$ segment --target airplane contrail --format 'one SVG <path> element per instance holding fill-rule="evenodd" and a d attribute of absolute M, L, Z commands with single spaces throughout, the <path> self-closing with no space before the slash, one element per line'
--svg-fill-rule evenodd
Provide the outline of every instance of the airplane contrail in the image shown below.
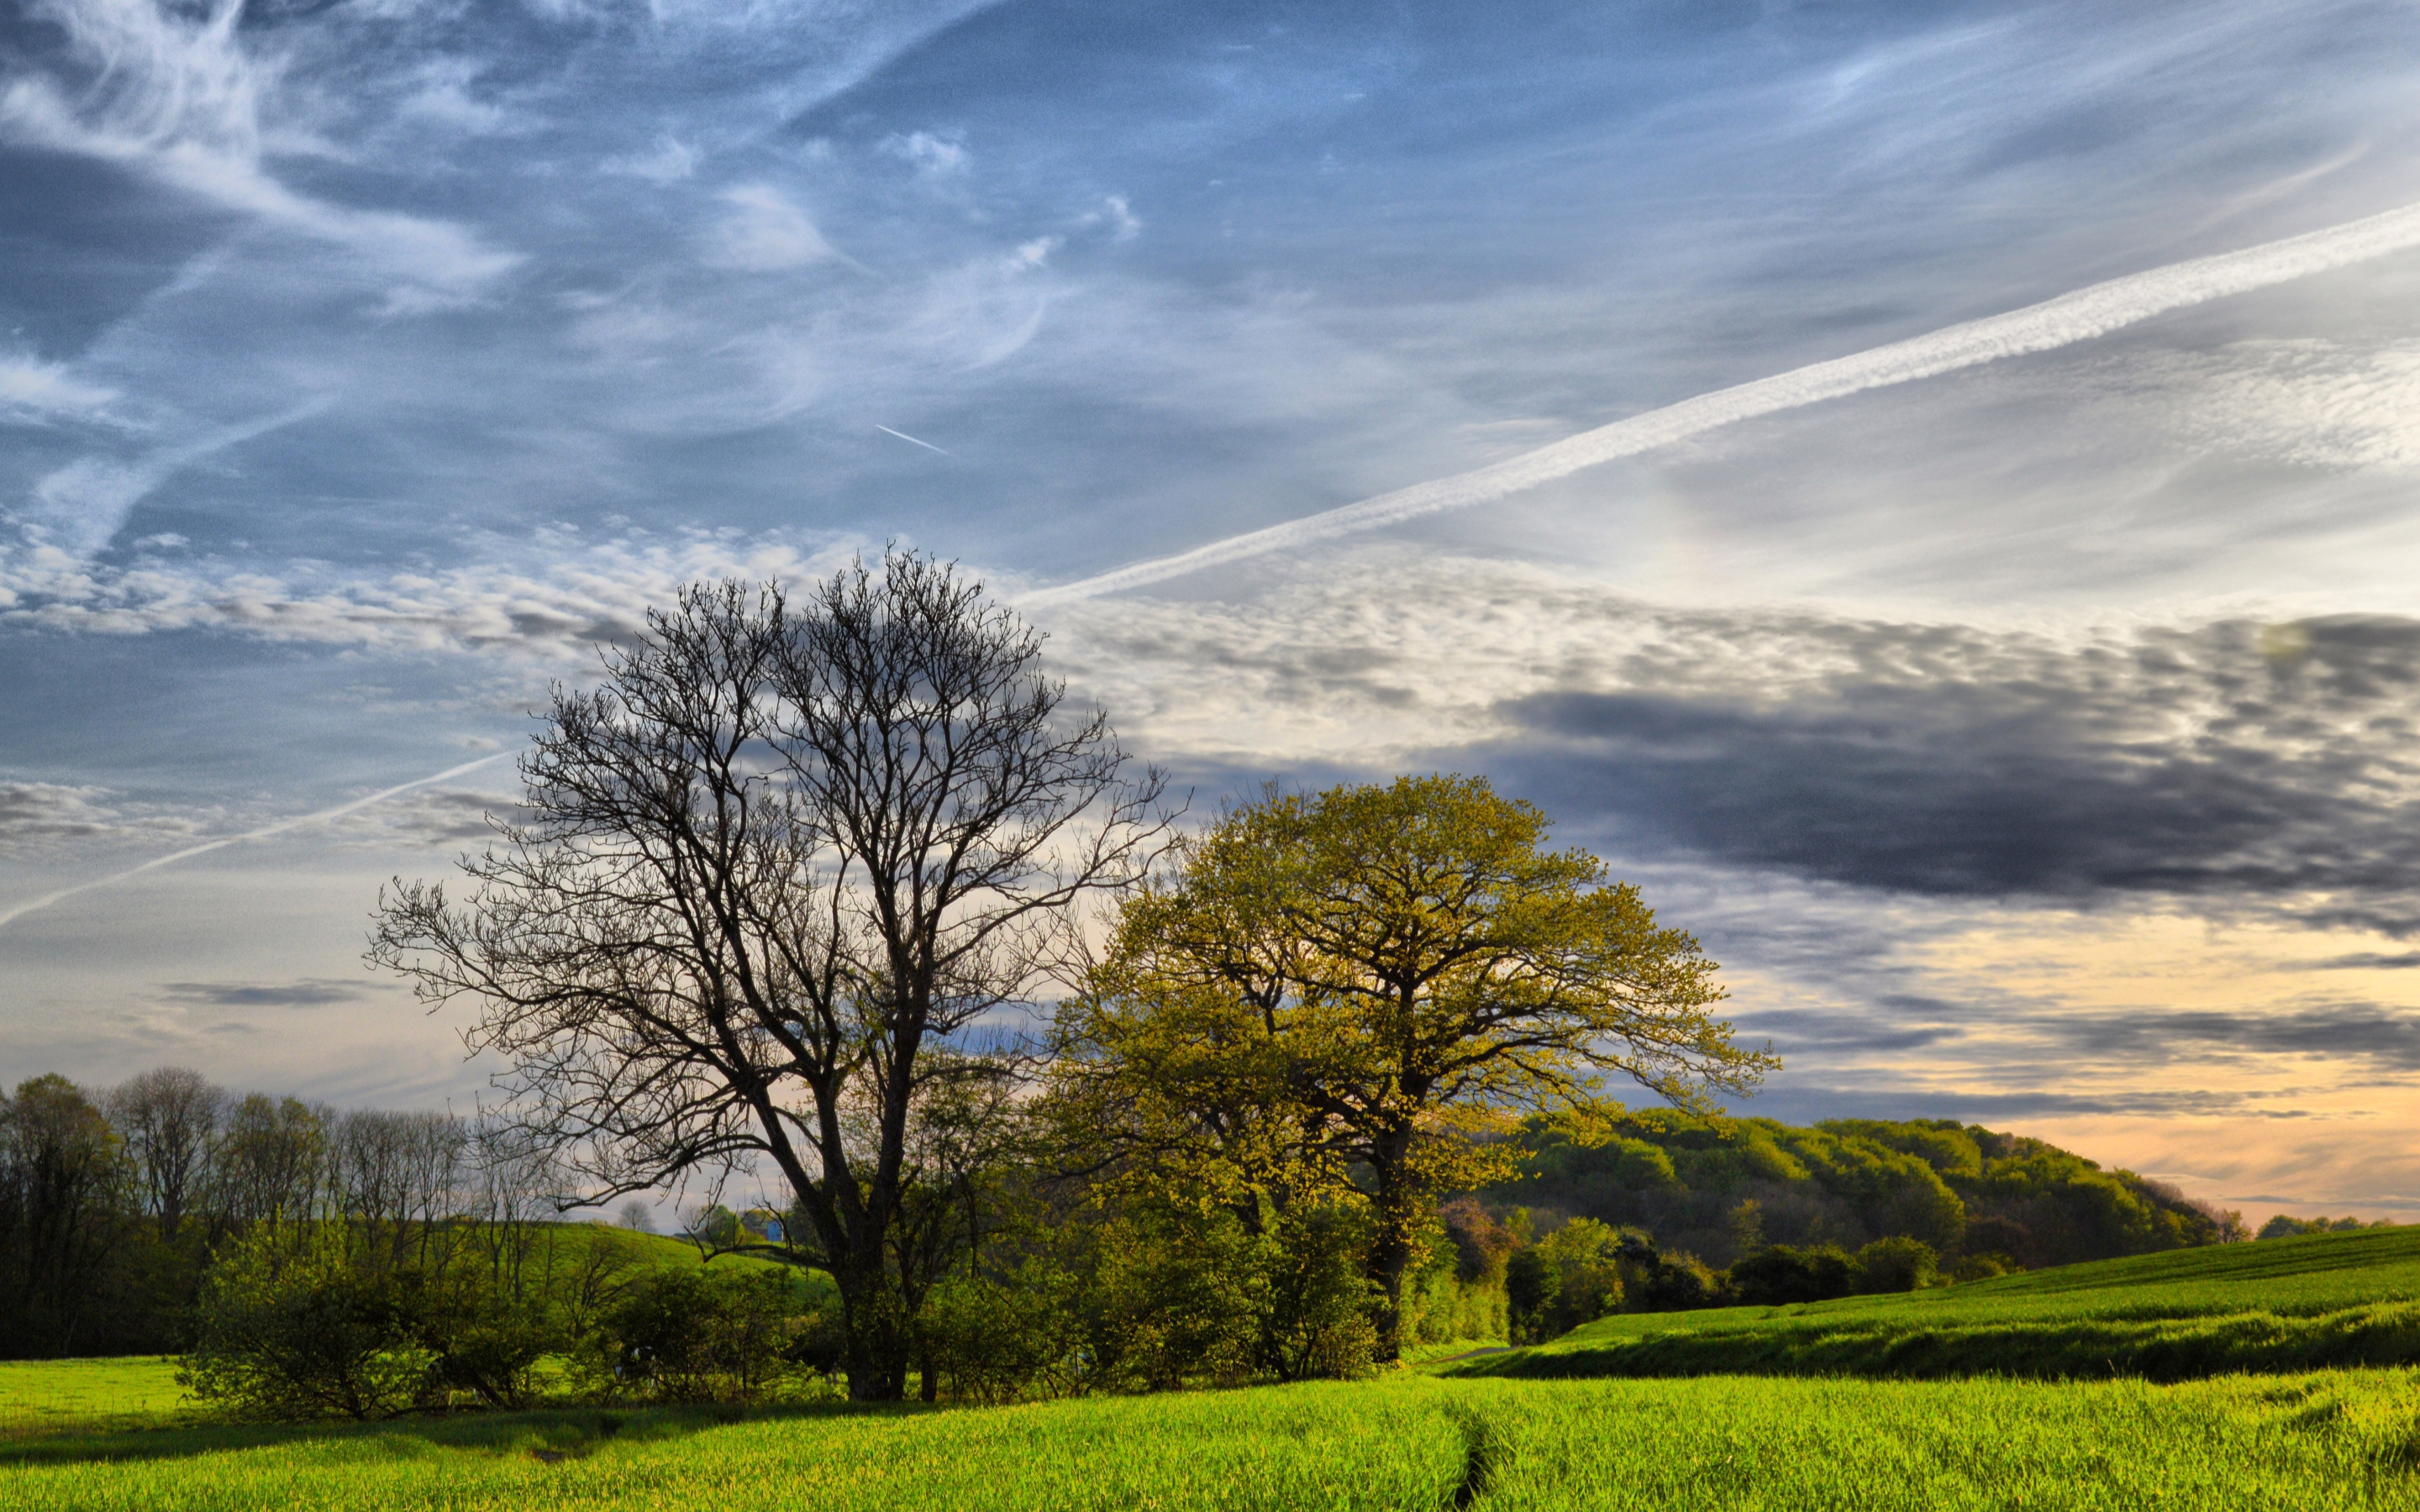
<path fill-rule="evenodd" d="M 1070 582 L 1035 589 L 1016 596 L 1020 609 L 1077 601 L 1179 577 L 1201 569 L 1506 497 L 1587 468 L 1653 450 L 1725 425 L 1872 389 L 1903 383 L 2008 357 L 2039 352 L 2094 338 L 2173 310 L 2287 282 L 2420 245 L 2420 204 L 2318 231 L 2109 280 L 2033 305 L 1693 397 L 1617 422 L 1497 463 Z"/>
<path fill-rule="evenodd" d="M 952 455 L 938 446 L 877 423 L 876 428 L 896 438 L 946 456 Z"/>
<path fill-rule="evenodd" d="M 116 884 L 174 863 L 239 843 L 267 838 L 305 826 L 330 821 L 416 788 L 449 779 L 498 761 L 509 752 L 499 752 L 422 778 L 411 780 L 330 809 L 287 819 L 243 833 L 226 837 L 160 856 L 116 873 L 44 895 L 0 913 L 0 926 L 73 896 Z"/>

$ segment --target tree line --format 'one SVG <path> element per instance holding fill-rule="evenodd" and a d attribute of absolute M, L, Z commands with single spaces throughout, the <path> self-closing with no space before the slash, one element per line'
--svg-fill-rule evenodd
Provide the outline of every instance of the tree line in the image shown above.
<path fill-rule="evenodd" d="M 505 1123 L 429 1112 L 346 1111 L 287 1096 L 232 1095 L 189 1069 L 161 1068 L 95 1092 L 54 1073 L 28 1079 L 0 1101 L 0 1350 L 9 1357 L 174 1351 L 191 1343 L 194 1306 L 214 1259 L 254 1236 L 336 1233 L 364 1264 L 441 1271 L 475 1245 L 486 1262 L 503 1263 L 543 1220 L 554 1218 L 562 1185 L 551 1158 Z"/>

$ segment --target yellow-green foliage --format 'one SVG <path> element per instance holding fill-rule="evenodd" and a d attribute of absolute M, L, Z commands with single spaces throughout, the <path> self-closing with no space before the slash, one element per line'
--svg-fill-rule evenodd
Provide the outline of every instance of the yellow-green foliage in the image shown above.
<path fill-rule="evenodd" d="M 1501 1341 L 1508 1337 L 1505 1293 L 1500 1283 L 1462 1280 L 1450 1264 L 1431 1266 L 1406 1281 L 1404 1309 L 1404 1334 L 1407 1344 L 1430 1346 L 1457 1342 L 1472 1345 Z"/>
<path fill-rule="evenodd" d="M 215 1512 L 263 1507 L 400 1512 L 415 1509 L 794 1507 L 844 1512 L 975 1512 L 1151 1507 L 1161 1512 L 1478 1508 L 1483 1512 L 1755 1508 L 1761 1512 L 1921 1512 L 1970 1508 L 2168 1508 L 2178 1512 L 2420 1507 L 2420 1406 L 2410 1373 L 2391 1370 L 2186 1383 L 1891 1382 L 1732 1379 L 1668 1381 L 1471 1381 L 1421 1379 L 951 1411 L 800 1412 L 722 1424 L 696 1412 L 511 1416 L 305 1434 L 243 1447 L 172 1432 L 0 1454 L 0 1506 Z"/>
<path fill-rule="evenodd" d="M 1688 1251 L 1723 1266 L 1765 1243 L 1838 1244 L 1852 1251 L 1881 1236 L 1909 1236 L 1942 1253 L 2007 1253 L 2024 1265 L 2053 1265 L 2208 1243 L 2221 1237 L 2216 1221 L 2133 1173 L 2113 1171 L 2040 1141 L 1947 1121 L 1836 1120 L 1804 1128 L 1761 1119 L 1710 1118 L 1670 1108 L 1613 1109 L 1591 1119 L 1531 1119 L 1525 1133 L 1528 1152 L 1521 1178 L 1488 1189 L 1491 1199 L 1645 1228 L 1662 1248 Z"/>
<path fill-rule="evenodd" d="M 2066 1377 L 2132 1375 L 2170 1381 L 2238 1371 L 2295 1371 L 2325 1366 L 2420 1364 L 2420 1229 L 2407 1227 L 2194 1249 L 2050 1270 L 1905 1294 L 1859 1297 L 1782 1307 L 1743 1307 L 1606 1318 L 1544 1346 L 1467 1361 L 1455 1371 L 1521 1376 L 1678 1375 L 1742 1372 L 1925 1377 L 1990 1374 Z"/>

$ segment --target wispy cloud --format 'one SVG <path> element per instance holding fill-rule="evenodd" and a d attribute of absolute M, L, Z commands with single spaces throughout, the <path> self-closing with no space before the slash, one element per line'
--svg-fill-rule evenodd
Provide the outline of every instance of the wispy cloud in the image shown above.
<path fill-rule="evenodd" d="M 241 0 L 217 0 L 206 15 L 188 19 L 144 0 L 43 0 L 39 10 L 62 29 L 92 81 L 79 92 L 44 74 L 21 74 L 0 90 L 0 141 L 119 162 L 195 197 L 318 240 L 344 247 L 394 283 L 386 308 L 408 314 L 473 299 L 521 258 L 485 246 L 474 234 L 447 221 L 334 204 L 289 190 L 265 169 L 261 110 L 281 74 L 280 64 L 253 57 L 240 44 Z"/>
<path fill-rule="evenodd" d="M 2177 264 L 2099 284 L 2035 305 L 1683 401 L 1479 469 L 1073 582 L 1028 592 L 1021 602 L 1037 608 L 1138 587 L 1267 553 L 1297 550 L 1343 535 L 1506 498 L 1581 471 L 1653 450 L 1743 421 L 2015 356 L 2055 349 L 2197 303 L 2290 281 L 2420 246 L 2420 204 L 2279 241 Z"/>
<path fill-rule="evenodd" d="M 28 528 L 38 541 L 79 559 L 90 556 L 113 538 L 138 502 L 175 473 L 210 456 L 304 419 L 325 408 L 316 400 L 286 413 L 213 430 L 183 443 L 155 449 L 128 459 L 103 455 L 84 456 L 44 476 L 35 487 L 29 503 L 10 512 L 18 524 Z M 8 576 L 6 562 L 0 560 L 0 580 Z"/>
<path fill-rule="evenodd" d="M 327 979 L 304 979 L 278 983 L 192 981 L 174 981 L 162 984 L 161 992 L 178 1003 L 217 1007 L 318 1007 L 359 1001 L 369 995 L 367 982 Z"/>
<path fill-rule="evenodd" d="M 933 177 L 945 177 L 967 173 L 970 165 L 970 157 L 962 141 L 924 131 L 892 135 L 884 139 L 880 149 L 915 166 L 920 174 Z"/>
<path fill-rule="evenodd" d="M 64 417 L 89 419 L 103 415 L 119 394 L 117 389 L 79 380 L 63 365 L 21 354 L 0 354 L 0 421 L 39 423 Z"/>
<path fill-rule="evenodd" d="M 236 845 L 267 839 L 336 820 L 413 790 L 457 777 L 502 759 L 501 753 L 453 766 L 438 773 L 396 785 L 337 806 L 279 821 L 171 853 L 97 879 L 55 890 L 0 909 L 0 926 L 82 894 L 107 887 L 189 859 Z"/>
<path fill-rule="evenodd" d="M 191 835 L 202 827 L 203 820 L 189 814 L 164 814 L 144 810 L 131 810 L 109 789 L 95 785 L 0 779 L 0 855 L 54 852 L 63 841 L 164 841 Z"/>
<path fill-rule="evenodd" d="M 712 260 L 721 266 L 750 271 L 777 271 L 840 257 L 804 212 L 769 185 L 754 184 L 732 188 L 721 196 L 735 210 L 717 231 L 710 244 Z"/>

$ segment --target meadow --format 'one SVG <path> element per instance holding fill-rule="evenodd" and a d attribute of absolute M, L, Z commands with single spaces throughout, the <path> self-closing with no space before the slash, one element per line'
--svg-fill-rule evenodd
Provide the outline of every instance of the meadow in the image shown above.
<path fill-rule="evenodd" d="M 1980 1338 L 1995 1328 L 2031 1338 L 2093 1328 L 2226 1326 L 2250 1338 L 2249 1317 L 2293 1324 L 2420 1305 L 2420 1234 L 2382 1231 L 2182 1252 L 2022 1275 L 1925 1293 L 1771 1309 L 1613 1317 L 1548 1346 L 1451 1361 L 1371 1381 L 1067 1400 L 1002 1408 L 566 1409 L 306 1428 L 209 1423 L 175 1399 L 170 1362 L 149 1359 L 0 1365 L 0 1508 L 666 1508 L 718 1504 L 871 1511 L 970 1508 L 2420 1508 L 2420 1373 L 2407 1367 L 2227 1371 L 2167 1383 L 2104 1364 L 2056 1381 L 2002 1375 L 1918 1381 L 1885 1365 L 1802 1374 L 1827 1349 L 1853 1360 L 1877 1336 Z M 1618 1379 L 1660 1350 L 1696 1351 L 1679 1379 Z"/>
<path fill-rule="evenodd" d="M 810 1506 L 854 1512 L 964 1508 L 1367 1509 L 1442 1508 L 2291 1508 L 2420 1507 L 2420 1410 L 2410 1373 L 2364 1371 L 2183 1383 L 1804 1381 L 1745 1378 L 1545 1382 L 1422 1378 L 962 1410 L 809 1408 L 721 1422 L 706 1412 L 516 1414 L 340 1430 L 171 1429 L 16 1443 L 0 1461 L 0 1506 L 135 1509 Z"/>

